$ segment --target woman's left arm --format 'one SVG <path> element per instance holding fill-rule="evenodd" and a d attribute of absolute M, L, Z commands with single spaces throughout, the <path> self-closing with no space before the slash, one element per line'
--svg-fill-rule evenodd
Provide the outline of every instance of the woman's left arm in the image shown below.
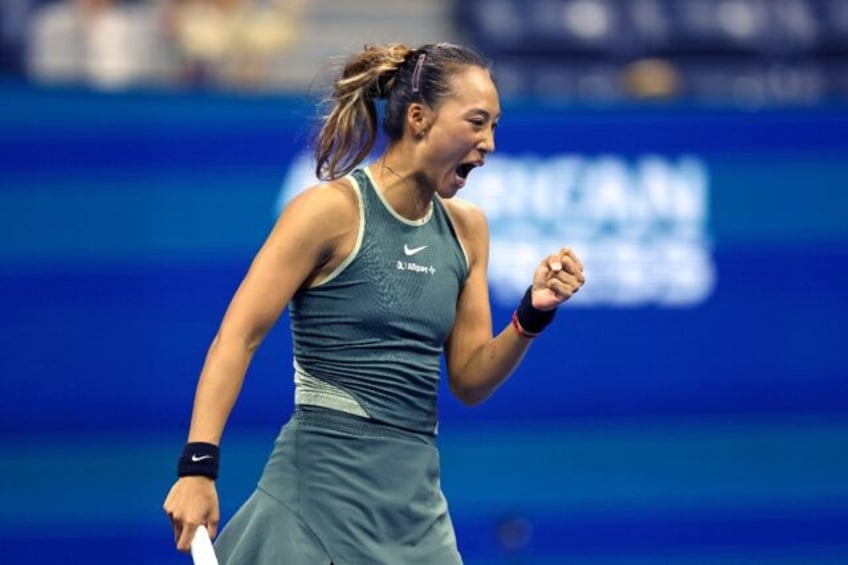
<path fill-rule="evenodd" d="M 489 397 L 509 376 L 519 364 L 533 339 L 528 337 L 510 323 L 494 337 L 489 299 L 487 274 L 489 245 L 488 227 L 483 213 L 476 207 L 453 200 L 451 204 L 452 216 L 469 258 L 469 275 L 458 299 L 455 324 L 445 346 L 446 362 L 450 387 L 455 396 L 466 405 L 477 404 Z M 535 270 L 532 283 L 531 304 L 536 310 L 547 311 L 553 310 L 573 295 L 585 281 L 582 265 L 572 251 L 564 249 L 543 259 Z"/>

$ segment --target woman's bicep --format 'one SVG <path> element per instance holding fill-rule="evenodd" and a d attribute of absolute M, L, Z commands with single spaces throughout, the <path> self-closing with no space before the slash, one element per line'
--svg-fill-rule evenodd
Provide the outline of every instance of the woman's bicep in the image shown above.
<path fill-rule="evenodd" d="M 492 323 L 488 289 L 487 269 L 488 265 L 488 228 L 481 212 L 473 210 L 471 216 L 465 218 L 465 230 L 466 236 L 464 243 L 469 252 L 470 267 L 469 274 L 458 299 L 454 326 L 446 346 L 446 359 L 449 376 L 452 380 L 460 376 L 470 360 L 492 337 Z"/>

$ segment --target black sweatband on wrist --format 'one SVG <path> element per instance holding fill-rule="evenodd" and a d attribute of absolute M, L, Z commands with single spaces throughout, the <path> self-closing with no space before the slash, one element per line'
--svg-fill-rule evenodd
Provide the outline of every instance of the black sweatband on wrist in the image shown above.
<path fill-rule="evenodd" d="M 529 286 L 515 312 L 515 317 L 523 330 L 529 334 L 537 335 L 543 331 L 552 321 L 557 309 L 546 311 L 539 310 L 533 307 L 532 302 L 532 286 Z"/>
<path fill-rule="evenodd" d="M 210 443 L 202 442 L 190 442 L 185 445 L 178 461 L 177 472 L 178 477 L 193 476 L 204 476 L 214 480 L 218 478 L 220 450 L 218 446 Z"/>

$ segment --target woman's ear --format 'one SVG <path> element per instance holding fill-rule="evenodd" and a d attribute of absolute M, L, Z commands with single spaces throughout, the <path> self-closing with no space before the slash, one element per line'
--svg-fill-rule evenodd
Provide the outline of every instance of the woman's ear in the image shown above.
<path fill-rule="evenodd" d="M 407 124 L 412 135 L 416 139 L 421 139 L 429 129 L 431 125 L 433 117 L 432 112 L 428 107 L 418 102 L 414 102 L 409 105 L 407 113 Z"/>

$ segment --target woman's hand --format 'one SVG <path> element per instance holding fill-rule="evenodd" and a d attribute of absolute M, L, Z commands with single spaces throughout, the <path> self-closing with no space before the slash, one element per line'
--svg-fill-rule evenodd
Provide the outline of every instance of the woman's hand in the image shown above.
<path fill-rule="evenodd" d="M 568 248 L 562 248 L 558 253 L 552 254 L 541 261 L 534 274 L 532 289 L 532 304 L 534 308 L 545 311 L 554 309 L 574 295 L 584 283 L 583 266 L 574 252 Z"/>
<path fill-rule="evenodd" d="M 187 476 L 179 479 L 172 487 L 162 507 L 170 519 L 174 530 L 175 542 L 179 551 L 188 552 L 197 527 L 202 524 L 206 526 L 212 539 L 216 536 L 219 519 L 219 505 L 217 491 L 213 480 L 203 476 Z"/>

